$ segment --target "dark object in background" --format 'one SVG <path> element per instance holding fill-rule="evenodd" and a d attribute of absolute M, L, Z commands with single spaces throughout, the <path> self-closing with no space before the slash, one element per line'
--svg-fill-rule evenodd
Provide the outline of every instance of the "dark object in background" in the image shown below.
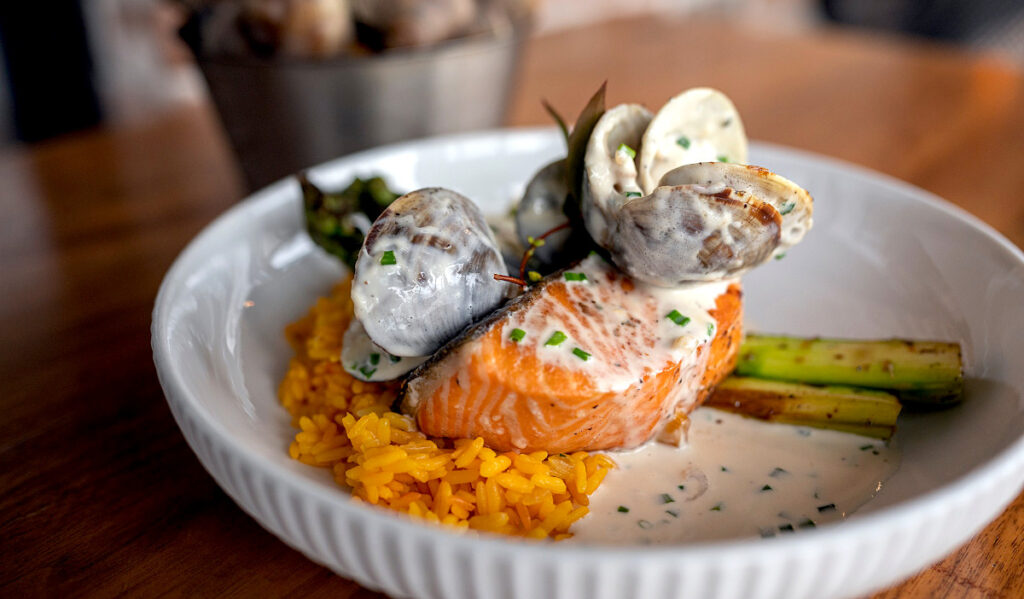
<path fill-rule="evenodd" d="M 447 40 L 421 48 L 392 48 L 379 53 L 319 58 L 283 56 L 264 56 L 224 51 L 215 13 L 195 12 L 181 30 L 181 36 L 192 49 L 250 188 L 256 189 L 315 164 L 365 148 L 419 137 L 496 127 L 503 123 L 519 58 L 523 26 Z"/>
<path fill-rule="evenodd" d="M 903 32 L 933 38 L 961 42 L 973 42 L 1002 20 L 1015 17 L 1024 19 L 1024 4 L 1019 0 L 821 0 L 821 5 L 826 17 L 835 22 L 875 29 Z"/>
<path fill-rule="evenodd" d="M 93 79 L 93 64 L 81 5 L 78 0 L 48 0 L 44 2 L 11 0 L 0 3 L 0 41 L 3 45 L 9 91 L 12 99 L 16 137 L 28 143 L 97 125 L 101 117 L 100 105 Z"/>

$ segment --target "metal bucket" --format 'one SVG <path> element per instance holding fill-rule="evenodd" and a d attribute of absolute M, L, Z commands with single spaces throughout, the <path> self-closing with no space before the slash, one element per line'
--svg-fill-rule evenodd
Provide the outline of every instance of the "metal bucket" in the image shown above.
<path fill-rule="evenodd" d="M 250 188 L 254 189 L 319 162 L 380 144 L 444 133 L 496 127 L 503 124 L 519 59 L 521 35 L 511 34 L 504 36 L 477 36 L 454 40 L 424 49 L 393 50 L 375 55 L 324 60 L 269 60 L 204 57 L 197 51 L 197 59 Z"/>

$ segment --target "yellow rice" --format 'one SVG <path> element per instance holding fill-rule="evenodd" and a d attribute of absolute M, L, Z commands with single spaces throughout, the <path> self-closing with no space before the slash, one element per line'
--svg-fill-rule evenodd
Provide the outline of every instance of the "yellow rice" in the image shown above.
<path fill-rule="evenodd" d="M 449 440 L 429 438 L 416 430 L 413 419 L 390 410 L 400 386 L 396 383 L 366 383 L 353 378 L 340 366 L 341 338 L 352 316 L 349 279 L 335 286 L 329 297 L 320 298 L 305 317 L 287 327 L 286 336 L 296 353 L 279 388 L 279 398 L 299 430 L 289 448 L 290 457 L 309 465 L 330 468 L 337 483 L 350 488 L 353 498 L 450 526 L 542 539 L 570 538 L 570 526 L 588 513 L 589 496 L 595 492 L 614 463 L 605 455 L 582 452 L 564 454 L 497 452 L 485 446 L 482 438 Z"/>

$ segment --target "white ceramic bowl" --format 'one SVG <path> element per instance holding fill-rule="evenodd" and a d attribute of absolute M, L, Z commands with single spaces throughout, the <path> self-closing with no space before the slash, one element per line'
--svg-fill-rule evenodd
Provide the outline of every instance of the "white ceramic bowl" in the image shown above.
<path fill-rule="evenodd" d="M 300 315 L 343 274 L 340 266 L 313 246 L 302 231 L 299 189 L 293 181 L 279 182 L 243 202 L 215 221 L 185 249 L 165 278 L 153 313 L 153 348 L 160 379 L 177 422 L 205 468 L 242 508 L 282 540 L 341 575 L 396 597 L 618 598 L 701 597 L 785 598 L 855 596 L 892 584 L 946 555 L 992 520 L 1022 488 L 1024 474 L 1024 254 L 972 216 L 912 186 L 837 161 L 755 143 L 750 159 L 802 184 L 816 196 L 815 229 L 785 260 L 767 265 L 745 278 L 747 321 L 752 330 L 857 337 L 956 338 L 964 343 L 968 378 L 966 403 L 948 411 L 903 417 L 895 440 L 902 445 L 903 465 L 872 502 L 845 522 L 778 538 L 653 547 L 610 547 L 528 542 L 453 532 L 350 501 L 325 471 L 292 461 L 285 452 L 294 432 L 275 395 L 290 354 L 281 329 Z M 383 147 L 316 167 L 312 178 L 326 186 L 342 185 L 355 175 L 383 172 L 396 190 L 447 185 L 478 201 L 488 211 L 504 211 L 535 169 L 564 151 L 554 130 L 521 130 L 476 133 Z"/>

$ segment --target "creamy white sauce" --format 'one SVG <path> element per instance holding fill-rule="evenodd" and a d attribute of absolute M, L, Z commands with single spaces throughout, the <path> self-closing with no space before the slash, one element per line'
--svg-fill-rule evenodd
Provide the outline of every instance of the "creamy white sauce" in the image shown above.
<path fill-rule="evenodd" d="M 766 423 L 707 407 L 692 412 L 687 445 L 679 448 L 652 442 L 631 451 L 609 453 L 619 466 L 607 475 L 600 489 L 591 497 L 590 514 L 574 525 L 572 543 L 655 544 L 692 542 L 734 538 L 796 534 L 811 527 L 842 520 L 873 497 L 898 466 L 898 453 L 879 440 L 820 429 Z"/>
<path fill-rule="evenodd" d="M 377 382 L 397 379 L 424 362 L 427 357 L 405 357 L 392 355 L 372 341 L 359 321 L 353 318 L 343 337 L 341 360 L 343 368 L 351 375 L 360 380 Z"/>
<path fill-rule="evenodd" d="M 731 281 L 694 284 L 676 288 L 663 288 L 636 282 L 634 292 L 616 294 L 613 302 L 600 296 L 601 287 L 613 285 L 611 277 L 622 278 L 621 273 L 598 256 L 590 256 L 568 272 L 570 276 L 583 275 L 584 281 L 565 281 L 572 306 L 589 305 L 591 310 L 569 309 L 553 302 L 550 310 L 524 310 L 512 314 L 502 326 L 502 337 L 507 343 L 534 350 L 547 362 L 561 369 L 586 373 L 599 388 L 615 391 L 624 390 L 637 382 L 638 375 L 669 362 L 680 362 L 689 358 L 713 338 L 717 323 L 710 313 L 719 295 L 724 293 Z M 649 339 L 632 353 L 615 349 L 619 335 L 648 335 Z M 629 324 L 635 316 L 651 314 L 652 309 L 658 320 L 651 326 L 645 319 L 642 330 L 632 330 Z M 512 341 L 513 331 L 518 329 L 525 334 L 520 341 Z M 557 332 L 566 338 L 556 345 L 549 345 Z M 577 350 L 590 354 L 584 359 Z M 675 319 L 667 317 L 672 312 Z"/>

